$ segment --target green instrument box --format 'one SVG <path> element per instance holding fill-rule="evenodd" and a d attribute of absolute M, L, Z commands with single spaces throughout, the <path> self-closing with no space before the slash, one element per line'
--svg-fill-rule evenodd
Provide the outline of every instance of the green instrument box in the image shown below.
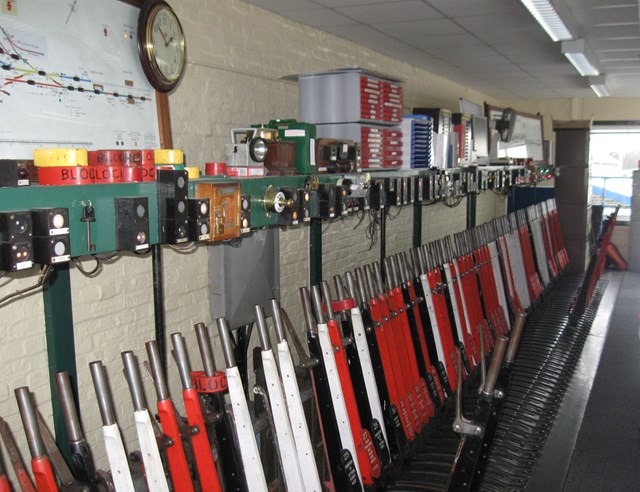
<path fill-rule="evenodd" d="M 317 174 L 315 157 L 316 149 L 316 125 L 311 123 L 299 122 L 294 119 L 275 119 L 270 121 L 266 126 L 278 130 L 279 138 L 286 141 L 291 141 L 296 143 L 296 168 L 300 174 Z"/>

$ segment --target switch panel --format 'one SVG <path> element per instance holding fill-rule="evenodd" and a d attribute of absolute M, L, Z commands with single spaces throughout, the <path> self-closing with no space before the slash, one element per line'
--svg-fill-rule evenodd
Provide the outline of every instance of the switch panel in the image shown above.
<path fill-rule="evenodd" d="M 196 186 L 196 198 L 208 198 L 210 203 L 210 219 L 211 233 L 210 242 L 235 238 L 240 236 L 241 187 L 239 183 L 198 183 Z"/>
<path fill-rule="evenodd" d="M 187 227 L 188 216 L 187 203 L 188 175 L 187 171 L 176 170 L 158 169 L 156 173 L 158 205 L 159 227 L 159 241 L 162 243 L 174 244 L 188 242 Z"/>
<path fill-rule="evenodd" d="M 147 197 L 114 197 L 116 218 L 116 244 L 119 251 L 139 251 L 149 248 L 149 206 Z"/>
<path fill-rule="evenodd" d="M 28 211 L 17 211 L 15 212 L 0 212 L 0 269 L 6 271 L 17 271 L 33 267 L 33 243 L 31 213 Z"/>
<path fill-rule="evenodd" d="M 208 198 L 188 198 L 188 236 L 190 241 L 207 241 L 211 238 L 210 215 L 210 202 Z"/>

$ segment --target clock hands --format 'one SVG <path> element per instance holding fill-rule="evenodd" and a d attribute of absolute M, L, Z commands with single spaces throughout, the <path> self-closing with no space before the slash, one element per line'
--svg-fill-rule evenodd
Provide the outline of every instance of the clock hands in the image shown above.
<path fill-rule="evenodd" d="M 165 46 L 166 47 L 167 47 L 172 43 L 174 39 L 172 35 L 167 41 L 167 37 L 165 33 L 160 29 L 161 34 L 164 40 Z"/>
<path fill-rule="evenodd" d="M 74 0 L 73 4 L 70 5 L 70 9 L 69 14 L 65 23 L 67 25 L 71 16 L 75 11 L 75 7 L 77 2 L 77 0 Z"/>

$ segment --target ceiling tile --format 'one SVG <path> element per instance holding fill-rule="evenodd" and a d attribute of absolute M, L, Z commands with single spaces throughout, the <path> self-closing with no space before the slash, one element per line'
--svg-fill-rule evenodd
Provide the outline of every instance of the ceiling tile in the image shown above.
<path fill-rule="evenodd" d="M 373 24 L 373 27 L 392 36 L 405 38 L 445 34 L 463 34 L 465 31 L 450 20 L 442 18 L 443 19 L 434 19 L 413 21 L 401 22 L 389 22 Z"/>
<path fill-rule="evenodd" d="M 638 32 L 639 35 L 634 39 L 596 39 L 590 40 L 589 46 L 597 53 L 602 52 L 606 52 L 614 50 L 635 50 L 640 51 L 640 28 Z"/>
<path fill-rule="evenodd" d="M 290 11 L 316 8 L 319 6 L 312 1 L 308 0 L 246 0 L 248 3 L 279 13 L 286 11 Z"/>
<path fill-rule="evenodd" d="M 509 27 L 487 31 L 476 32 L 475 35 L 483 41 L 489 44 L 508 44 L 515 43 L 519 45 L 542 43 L 552 44 L 553 43 L 543 30 L 537 26 L 531 26 L 527 28 L 509 28 Z"/>
<path fill-rule="evenodd" d="M 638 53 L 635 51 L 629 52 L 628 50 L 623 52 L 615 52 L 601 53 L 599 57 L 599 63 L 616 62 L 632 62 L 638 59 Z"/>
<path fill-rule="evenodd" d="M 358 24 L 359 25 L 347 26 L 328 26 L 324 28 L 327 31 L 341 37 L 361 44 L 364 46 L 368 46 L 368 42 L 373 39 L 375 39 L 382 35 L 381 33 L 367 26 Z"/>
<path fill-rule="evenodd" d="M 431 56 L 418 49 L 410 46 L 404 46 L 404 48 L 398 51 L 394 56 L 398 59 L 419 67 L 422 67 L 426 61 L 426 57 L 430 57 Z M 434 58 L 428 58 L 432 60 Z"/>
<path fill-rule="evenodd" d="M 634 19 L 637 21 L 638 17 L 638 4 L 627 2 L 626 4 L 614 6 L 608 6 L 604 9 L 602 4 L 598 5 L 581 5 L 581 8 L 577 8 L 571 11 L 575 18 L 580 24 L 593 26 L 596 25 L 603 25 L 622 24 L 627 23 Z"/>
<path fill-rule="evenodd" d="M 583 97 L 588 98 L 593 97 L 597 97 L 591 89 L 587 87 L 588 88 L 570 89 L 558 89 L 554 91 L 561 97 Z"/>
<path fill-rule="evenodd" d="M 456 18 L 456 22 L 469 31 L 475 33 L 479 32 L 496 31 L 500 31 L 500 22 L 495 15 L 481 15 L 483 16 L 465 17 L 460 17 Z M 523 8 L 523 12 L 517 13 L 515 12 L 508 17 L 506 24 L 507 28 L 511 29 L 516 28 L 527 28 L 536 25 L 534 20 Z"/>
<path fill-rule="evenodd" d="M 484 77 L 488 72 L 489 74 L 496 73 L 508 73 L 518 71 L 519 67 L 513 63 L 502 63 L 500 64 L 493 64 L 489 65 L 475 64 L 473 66 L 473 73 L 477 74 Z"/>
<path fill-rule="evenodd" d="M 536 79 L 548 86 L 556 88 L 563 88 L 565 89 L 577 87 L 578 88 L 583 87 L 586 82 L 582 76 L 578 75 L 552 76 L 548 76 L 537 74 Z"/>
<path fill-rule="evenodd" d="M 494 50 L 487 45 L 479 44 L 480 45 L 452 47 L 446 46 L 423 46 L 424 51 L 443 58 L 466 57 L 476 57 L 478 62 L 482 62 L 486 58 L 502 58 L 505 63 L 507 60 Z"/>
<path fill-rule="evenodd" d="M 538 52 L 532 51 L 527 52 L 520 55 L 507 55 L 506 58 L 515 63 L 525 62 L 534 63 L 550 63 L 567 61 L 560 51 L 560 46 L 554 46 L 555 49 L 551 51 L 542 51 Z"/>
<path fill-rule="evenodd" d="M 312 0 L 318 4 L 329 7 L 338 7 L 353 6 L 355 2 L 355 4 L 361 5 L 370 4 L 387 3 L 403 1 L 405 0 L 358 0 L 354 2 L 354 0 Z"/>
<path fill-rule="evenodd" d="M 592 97 L 592 93 L 560 52 L 560 43 L 553 43 L 518 0 L 245 0 L 250 3 L 279 13 L 296 21 L 321 29 L 447 78 L 495 97 Z M 567 3 L 571 27 L 576 27 L 576 36 L 585 37 L 598 58 L 598 66 L 609 76 L 613 95 L 640 95 L 640 30 L 637 0 L 552 0 Z"/>
<path fill-rule="evenodd" d="M 428 4 L 448 17 L 463 17 L 496 14 L 504 15 L 523 8 L 521 4 L 512 0 L 476 0 L 472 1 L 466 0 L 427 0 Z"/>
<path fill-rule="evenodd" d="M 415 0 L 407 1 L 375 4 L 371 5 L 360 5 L 345 7 L 338 7 L 335 10 L 347 16 L 367 24 L 373 24 L 387 22 L 399 22 L 437 18 L 442 17 L 439 13 L 421 1 Z"/>
<path fill-rule="evenodd" d="M 587 26 L 584 31 L 587 37 L 592 37 L 596 39 L 623 39 L 628 38 L 635 39 L 638 35 L 639 30 L 637 22 L 636 24 L 619 26 Z"/>
<path fill-rule="evenodd" d="M 346 17 L 330 9 L 312 9 L 310 10 L 303 10 L 287 12 L 288 17 L 296 21 L 315 27 L 322 28 L 330 26 L 342 26 L 355 25 L 356 21 Z"/>
<path fill-rule="evenodd" d="M 519 64 L 522 69 L 534 75 L 554 75 L 558 76 L 567 75 L 575 75 L 575 69 L 568 61 L 563 59 L 564 61 L 556 63 L 530 63 L 526 60 Z"/>
<path fill-rule="evenodd" d="M 489 72 L 482 75 L 485 79 L 493 82 L 502 81 L 518 82 L 519 81 L 530 81 L 534 78 L 531 74 L 517 70 L 517 67 L 514 67 L 514 70 L 510 72 L 494 73 Z"/>
<path fill-rule="evenodd" d="M 377 51 L 385 54 L 394 56 L 401 53 L 411 50 L 415 50 L 416 49 L 407 45 L 407 44 L 395 39 L 389 37 L 383 34 L 379 34 L 379 37 L 375 39 L 371 39 L 369 42 L 369 46 L 373 49 Z"/>
<path fill-rule="evenodd" d="M 478 40 L 472 34 L 460 34 L 456 35 L 439 35 L 435 36 L 427 35 L 415 37 L 406 37 L 406 42 L 411 45 L 421 48 L 428 47 L 438 48 L 447 47 L 455 48 L 467 46 L 474 46 L 479 44 Z"/>

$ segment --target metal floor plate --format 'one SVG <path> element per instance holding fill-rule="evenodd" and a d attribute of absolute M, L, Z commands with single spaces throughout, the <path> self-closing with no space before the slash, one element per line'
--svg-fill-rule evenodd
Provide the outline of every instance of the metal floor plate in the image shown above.
<path fill-rule="evenodd" d="M 543 448 L 570 382 L 588 336 L 607 283 L 604 279 L 599 283 L 589 308 L 574 327 L 569 326 L 569 308 L 581 280 L 580 275 L 568 275 L 560 280 L 530 316 L 524 330 L 513 371 L 511 383 L 507 391 L 503 414 L 499 423 L 490 459 L 482 484 L 482 490 L 499 491 L 513 491 L 525 489 L 531 476 L 532 470 L 542 452 Z"/>

